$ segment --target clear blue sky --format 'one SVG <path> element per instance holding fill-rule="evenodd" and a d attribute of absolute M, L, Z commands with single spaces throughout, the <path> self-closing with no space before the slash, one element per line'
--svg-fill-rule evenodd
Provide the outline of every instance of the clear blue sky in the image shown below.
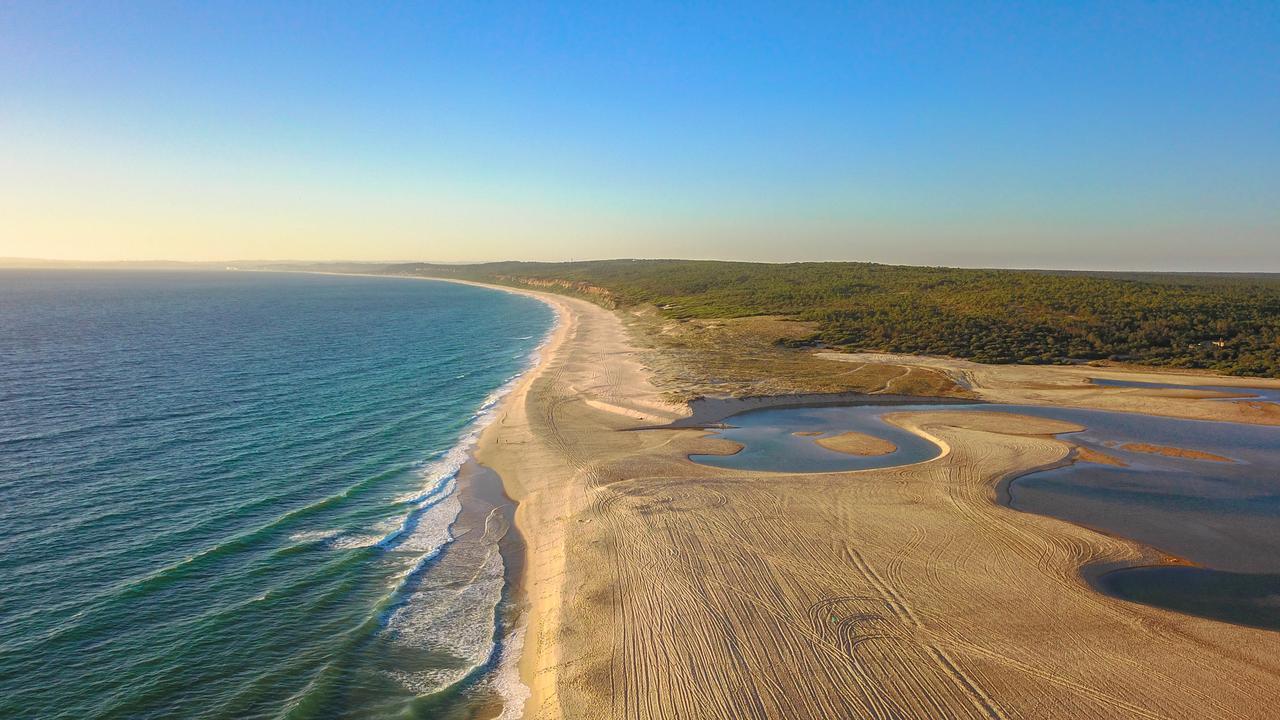
<path fill-rule="evenodd" d="M 10 2 L 0 11 L 0 255 L 82 258 L 337 258 L 461 260 L 679 256 L 761 260 L 838 259 L 948 265 L 1280 270 L 1280 2 L 1171 2 L 736 4 L 324 3 Z"/>

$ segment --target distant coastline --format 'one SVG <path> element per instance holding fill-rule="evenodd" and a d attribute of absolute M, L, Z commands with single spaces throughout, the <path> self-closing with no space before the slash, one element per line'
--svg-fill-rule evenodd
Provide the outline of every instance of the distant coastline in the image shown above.
<path fill-rule="evenodd" d="M 771 350 L 783 365 L 811 351 L 878 352 L 954 358 L 989 364 L 1146 366 L 1254 377 L 1280 377 L 1280 316 L 1273 311 L 1280 302 L 1280 273 L 1137 272 L 919 267 L 857 262 L 766 263 L 672 260 L 618 260 L 571 262 L 492 262 L 471 264 L 342 262 L 87 263 L 9 259 L 28 267 L 309 271 L 456 279 L 585 298 L 606 307 L 651 310 L 646 317 L 652 341 L 691 349 L 706 344 L 705 357 L 688 359 L 688 372 L 708 365 L 716 346 L 745 340 Z M 732 376 L 710 375 L 739 384 L 733 394 L 746 394 L 769 377 L 788 378 L 771 393 L 862 391 L 874 389 L 875 378 L 865 377 L 840 386 L 796 369 L 736 367 Z M 946 394 L 935 378 L 920 373 L 904 382 L 918 395 Z"/>
<path fill-rule="evenodd" d="M 523 544 L 524 561 L 513 593 L 522 600 L 521 624 L 499 660 L 503 673 L 515 665 L 525 689 L 507 687 L 505 718 L 523 701 L 525 717 L 686 716 L 739 717 L 746 703 L 768 703 L 760 715 L 831 717 L 893 712 L 909 717 L 963 716 L 978 708 L 988 717 L 1030 712 L 1048 701 L 1082 718 L 1102 704 L 1119 714 L 1141 716 L 1152 706 L 1200 716 L 1223 710 L 1247 716 L 1278 697 L 1272 635 L 1262 630 L 1099 594 L 1098 576 L 1127 568 L 1186 564 L 1184 560 L 1114 532 L 1014 509 L 1007 503 L 1011 483 L 1033 472 L 1090 460 L 1072 438 L 1084 424 L 1037 416 L 1036 405 L 1267 425 L 1280 424 L 1279 407 L 1255 394 L 1207 393 L 1205 386 L 1280 388 L 1280 381 L 1081 365 L 989 364 L 925 355 L 838 352 L 757 341 L 761 334 L 795 331 L 792 321 L 671 319 L 652 309 L 553 284 L 554 292 L 457 278 L 271 267 L 246 271 L 442 280 L 527 296 L 551 306 L 557 318 L 528 366 L 489 410 L 492 418 L 467 456 L 499 477 Z M 922 462 L 834 472 L 714 467 L 688 459 L 726 449 L 707 429 L 732 412 L 755 407 L 797 408 L 852 402 L 911 409 L 889 415 L 893 425 L 944 450 Z M 1197 460 L 1191 453 L 1130 453 L 1120 471 L 1142 461 Z M 829 393 L 797 392 L 833 377 L 864 389 Z M 1182 680 L 1188 673 L 1225 690 L 1208 699 Z M 981 401 L 1024 407 L 1022 415 L 982 411 Z M 776 678 L 787 694 L 760 692 L 760 677 Z M 713 340 L 686 347 L 706 332 Z M 664 331 L 677 342 L 654 341 Z"/>

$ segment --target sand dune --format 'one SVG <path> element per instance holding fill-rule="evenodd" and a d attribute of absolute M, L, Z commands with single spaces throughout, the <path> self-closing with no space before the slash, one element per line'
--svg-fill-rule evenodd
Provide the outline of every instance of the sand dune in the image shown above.
<path fill-rule="evenodd" d="M 836 474 L 800 475 L 731 471 L 688 462 L 686 455 L 712 445 L 700 429 L 643 429 L 639 415 L 674 418 L 686 411 L 662 403 L 615 315 L 582 301 L 550 296 L 566 319 L 540 367 L 509 400 L 483 439 L 479 457 L 498 471 L 519 506 L 515 518 L 528 543 L 527 587 L 530 623 L 522 669 L 532 691 L 527 718 L 1220 718 L 1264 717 L 1280 705 L 1280 668 L 1276 634 L 1209 621 L 1112 599 L 1092 590 L 1086 578 L 1113 567 L 1166 561 L 1154 550 L 1053 519 L 1014 511 L 998 502 L 1004 481 L 1028 470 L 1070 461 L 1071 446 L 1051 436 L 1074 426 L 1031 417 L 939 411 L 894 414 L 892 421 L 947 448 L 939 459 L 907 467 Z"/>

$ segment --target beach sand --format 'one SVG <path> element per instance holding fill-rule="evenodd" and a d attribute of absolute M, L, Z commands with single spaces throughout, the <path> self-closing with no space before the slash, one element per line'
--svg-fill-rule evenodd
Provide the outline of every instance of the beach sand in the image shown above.
<path fill-rule="evenodd" d="M 642 429 L 688 415 L 684 406 L 665 403 L 617 315 L 584 301 L 541 293 L 563 319 L 536 367 L 508 397 L 478 445 L 479 460 L 499 473 L 509 495 L 519 503 L 514 519 L 527 544 L 528 629 L 520 669 L 532 693 L 525 710 L 528 718 L 1217 718 L 1265 717 L 1280 706 L 1280 636 L 1113 599 L 1094 590 L 1089 581 L 1111 568 L 1171 561 L 1150 548 L 1047 517 L 1018 512 L 999 502 L 1006 483 L 1018 474 L 1071 461 L 1071 445 L 1051 435 L 1077 428 L 1046 419 L 945 410 L 891 414 L 891 421 L 940 444 L 946 451 L 936 460 L 898 468 L 824 474 L 777 474 L 723 469 L 691 463 L 687 455 L 717 447 L 700 428 Z M 1167 396 L 1071 386 L 1081 379 L 1051 376 L 1078 405 L 1177 414 Z M 997 377 L 1004 401 L 1062 389 L 1017 388 L 1014 379 Z M 1219 413 L 1237 413 L 1230 402 L 1214 401 Z"/>
<path fill-rule="evenodd" d="M 888 454 L 897 450 L 897 446 L 888 440 L 857 432 L 845 432 L 834 436 L 817 438 L 815 442 L 822 447 L 832 451 L 861 456 L 876 456 Z"/>
<path fill-rule="evenodd" d="M 1134 452 L 1197 460 L 1216 462 L 1234 462 L 1231 458 L 1196 450 L 1156 445 L 1148 443 L 1128 443 L 1119 446 L 1119 449 Z"/>

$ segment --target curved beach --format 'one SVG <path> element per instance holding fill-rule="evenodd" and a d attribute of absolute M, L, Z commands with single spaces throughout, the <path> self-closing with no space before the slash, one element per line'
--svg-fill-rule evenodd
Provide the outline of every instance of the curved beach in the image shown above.
<path fill-rule="evenodd" d="M 700 429 L 658 429 L 618 432 L 674 419 L 688 411 L 664 401 L 650 383 L 617 315 L 584 301 L 540 294 L 563 318 L 539 365 L 506 400 L 499 419 L 484 433 L 477 455 L 498 472 L 518 506 L 516 522 L 527 541 L 528 632 L 520 668 L 531 692 L 525 717 L 935 717 L 1210 718 L 1257 717 L 1280 701 L 1280 667 L 1273 633 L 1215 622 L 1110 598 L 1090 587 L 1090 577 L 1117 567 L 1171 562 L 1149 548 L 1051 518 L 1019 512 L 997 503 L 997 487 L 1018 474 L 1068 461 L 1071 447 L 1052 435 L 1072 428 L 1046 419 L 943 411 L 894 415 L 895 422 L 950 449 L 934 461 L 906 467 L 835 474 L 785 476 L 713 468 L 686 460 L 708 442 Z"/>

